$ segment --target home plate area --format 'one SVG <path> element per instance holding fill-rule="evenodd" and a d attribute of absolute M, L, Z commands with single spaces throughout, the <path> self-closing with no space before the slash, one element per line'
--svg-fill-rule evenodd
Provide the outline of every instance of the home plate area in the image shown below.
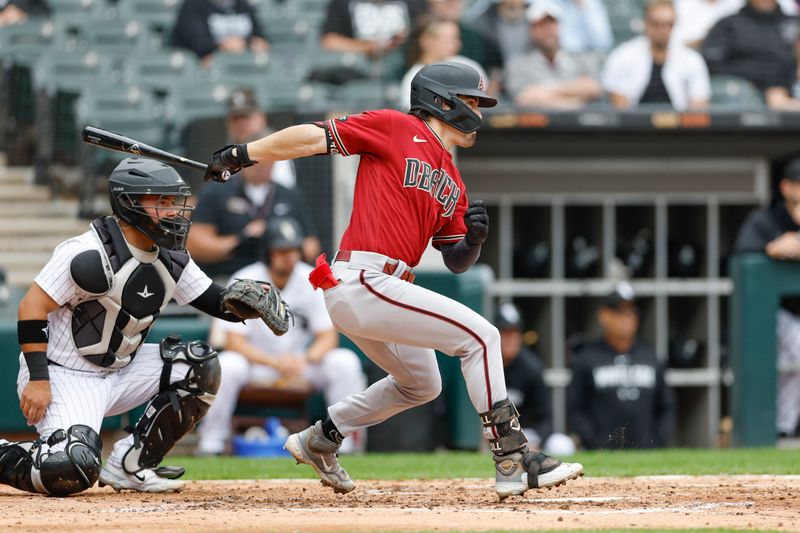
<path fill-rule="evenodd" d="M 106 531 L 415 531 L 460 531 L 610 528 L 725 528 L 800 531 L 800 476 L 661 476 L 625 478 L 581 478 L 554 490 L 531 490 L 523 497 L 511 497 L 500 504 L 489 479 L 382 481 L 357 480 L 357 490 L 341 497 L 313 480 L 191 481 L 181 494 L 114 493 L 110 488 L 97 488 L 70 498 L 47 498 L 0 486 L 0 503 L 6 511 L 0 518 L 0 530 L 29 531 L 57 530 Z"/>

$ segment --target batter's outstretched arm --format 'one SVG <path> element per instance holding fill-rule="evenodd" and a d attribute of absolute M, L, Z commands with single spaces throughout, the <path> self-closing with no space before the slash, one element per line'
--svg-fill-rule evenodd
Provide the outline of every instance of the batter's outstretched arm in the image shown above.
<path fill-rule="evenodd" d="M 211 156 L 205 176 L 206 181 L 210 180 L 225 182 L 235 173 L 244 168 L 265 161 L 286 160 L 315 155 L 321 155 L 329 153 L 327 138 L 325 131 L 322 127 L 312 124 L 303 124 L 286 128 L 251 143 L 226 146 L 216 152 Z"/>
<path fill-rule="evenodd" d="M 265 160 L 286 160 L 315 155 L 322 155 L 328 153 L 325 130 L 315 124 L 302 124 L 283 129 L 268 136 L 252 142 L 247 145 L 247 149 L 250 159 L 257 162 Z"/>

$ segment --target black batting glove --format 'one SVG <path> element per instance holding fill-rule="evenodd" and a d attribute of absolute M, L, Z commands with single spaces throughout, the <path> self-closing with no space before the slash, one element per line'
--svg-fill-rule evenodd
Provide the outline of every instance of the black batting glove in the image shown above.
<path fill-rule="evenodd" d="M 464 216 L 466 226 L 467 230 L 465 238 L 466 242 L 471 246 L 477 246 L 483 243 L 488 236 L 489 222 L 488 213 L 485 204 L 482 200 L 471 200 L 469 204 Z"/>
<path fill-rule="evenodd" d="M 205 182 L 211 180 L 223 183 L 227 182 L 233 174 L 237 173 L 243 168 L 251 166 L 255 164 L 249 157 L 246 144 L 240 144 L 238 145 L 228 145 L 213 153 L 209 161 L 207 169 L 204 178 Z M 232 154 L 234 149 L 236 149 L 236 155 Z"/>

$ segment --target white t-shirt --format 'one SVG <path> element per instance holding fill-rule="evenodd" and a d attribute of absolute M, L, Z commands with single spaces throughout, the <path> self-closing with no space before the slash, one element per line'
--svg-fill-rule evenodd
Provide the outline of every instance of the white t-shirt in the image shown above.
<path fill-rule="evenodd" d="M 81 252 L 94 249 L 101 252 L 102 246 L 93 230 L 72 238 L 59 244 L 55 249 L 50 259 L 33 281 L 61 307 L 48 315 L 49 328 L 48 333 L 48 359 L 62 366 L 77 370 L 105 372 L 111 370 L 94 365 L 85 360 L 78 352 L 72 337 L 72 309 L 81 302 L 97 297 L 85 292 L 73 281 L 70 272 L 70 265 L 73 258 Z M 170 296 L 180 305 L 185 305 L 199 297 L 212 283 L 211 279 L 190 259 L 177 282 L 174 291 Z M 158 248 L 150 252 L 145 252 L 128 245 L 135 259 L 142 263 L 152 263 L 158 260 Z"/>
<path fill-rule="evenodd" d="M 293 353 L 304 354 L 307 348 L 313 341 L 315 335 L 334 328 L 327 311 L 322 291 L 315 291 L 307 279 L 313 267 L 298 261 L 286 285 L 280 292 L 282 297 L 290 306 L 294 314 L 294 323 L 284 335 L 277 336 L 260 320 L 248 320 L 243 323 L 235 322 L 228 322 L 217 319 L 217 325 L 221 331 L 238 333 L 245 336 L 250 343 L 271 354 Z M 235 278 L 252 279 L 262 281 L 273 282 L 266 264 L 259 262 L 247 266 L 234 273 L 231 281 Z"/>
<path fill-rule="evenodd" d="M 643 35 L 622 43 L 609 54 L 602 73 L 602 84 L 605 91 L 622 95 L 629 99 L 634 106 L 638 103 L 645 91 L 650 80 L 653 62 L 649 40 Z M 697 52 L 673 40 L 669 47 L 666 60 L 662 70 L 662 78 L 673 107 L 677 110 L 686 110 L 692 101 L 709 101 L 711 94 L 709 72 L 701 55 Z"/>

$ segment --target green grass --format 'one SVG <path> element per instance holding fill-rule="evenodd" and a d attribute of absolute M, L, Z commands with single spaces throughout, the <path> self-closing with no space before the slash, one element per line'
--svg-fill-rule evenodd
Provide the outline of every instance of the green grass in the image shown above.
<path fill-rule="evenodd" d="M 579 453 L 568 460 L 583 463 L 587 476 L 693 475 L 736 474 L 770 474 L 775 475 L 800 474 L 800 450 L 781 450 L 770 448 L 714 450 L 674 449 L 668 450 L 589 452 Z M 474 477 L 487 478 L 493 476 L 493 464 L 489 453 L 446 452 L 426 454 L 370 454 L 356 457 L 342 456 L 341 461 L 354 479 L 428 479 Z M 171 457 L 165 463 L 186 466 L 188 479 L 232 479 L 315 478 L 313 470 L 306 466 L 296 466 L 292 458 L 262 459 L 227 457 L 213 458 Z"/>

